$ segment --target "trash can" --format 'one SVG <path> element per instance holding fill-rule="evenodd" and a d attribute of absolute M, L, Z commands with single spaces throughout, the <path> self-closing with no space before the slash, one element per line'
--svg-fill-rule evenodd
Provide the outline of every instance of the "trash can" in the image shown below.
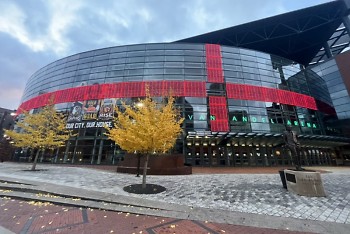
<path fill-rule="evenodd" d="M 284 189 L 287 189 L 287 186 L 285 176 L 284 170 L 279 170 L 279 172 L 282 183 Z"/>

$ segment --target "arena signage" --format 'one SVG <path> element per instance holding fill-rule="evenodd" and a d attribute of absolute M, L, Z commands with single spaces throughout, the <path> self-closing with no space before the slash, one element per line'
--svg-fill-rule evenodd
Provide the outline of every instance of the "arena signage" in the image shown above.
<path fill-rule="evenodd" d="M 66 129 L 76 129 L 93 128 L 102 128 L 106 126 L 111 128 L 112 126 L 112 121 L 87 121 L 89 122 L 85 122 L 67 123 L 66 125 Z"/>
<path fill-rule="evenodd" d="M 250 117 L 252 118 L 246 117 L 241 117 L 240 122 L 250 122 L 255 123 L 257 122 L 266 123 L 268 122 L 272 124 L 276 124 L 277 123 L 273 120 L 275 119 L 268 119 L 264 117 Z M 296 121 L 298 120 L 292 121 L 288 119 L 285 119 L 285 123 L 290 126 L 292 125 L 297 126 L 312 128 L 317 128 L 317 125 L 314 123 L 307 122 L 301 121 Z M 239 121 L 237 117 L 235 116 L 233 116 L 231 120 L 233 122 L 237 122 Z"/>
<path fill-rule="evenodd" d="M 269 119 L 265 117 L 237 117 L 234 114 L 230 120 L 232 122 L 249 123 L 247 122 L 254 123 L 264 123 L 277 124 L 274 119 L 271 118 Z M 285 119 L 286 126 L 287 125 L 293 126 L 291 125 L 304 127 L 311 128 L 317 128 L 317 126 L 315 123 L 300 121 L 294 120 L 296 121 L 292 121 L 288 119 Z M 199 115 L 199 117 L 195 120 L 200 120 L 204 121 L 208 119 L 207 118 L 205 114 L 201 114 L 203 115 Z M 187 119 L 190 120 L 194 120 L 194 116 L 192 115 L 187 115 Z M 215 121 L 216 119 L 217 118 L 213 115 L 210 115 L 210 119 L 211 121 Z"/>

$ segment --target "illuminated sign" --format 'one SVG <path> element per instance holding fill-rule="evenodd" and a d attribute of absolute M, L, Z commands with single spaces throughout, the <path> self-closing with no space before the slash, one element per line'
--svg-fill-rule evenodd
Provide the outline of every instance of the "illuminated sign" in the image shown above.
<path fill-rule="evenodd" d="M 275 119 L 263 117 L 256 117 L 238 116 L 234 115 L 230 118 L 230 122 L 233 123 L 237 122 L 238 123 L 261 123 L 278 124 Z M 318 128 L 316 123 L 294 120 L 284 119 L 285 124 L 290 126 L 295 125 L 293 126 L 298 126 L 310 128 Z M 186 118 L 188 120 L 207 121 L 207 115 L 205 114 L 199 114 L 195 119 L 194 115 L 187 115 Z M 209 115 L 210 121 L 215 121 L 217 120 L 215 115 Z"/>
<path fill-rule="evenodd" d="M 259 123 L 265 123 L 276 124 L 275 120 L 271 118 L 261 117 L 246 117 L 248 116 L 237 117 L 234 114 L 230 120 L 232 122 L 242 122 Z M 317 128 L 317 124 L 308 122 L 295 120 L 284 119 L 285 124 L 290 126 L 295 125 L 293 126 L 298 126 L 312 128 Z"/>
<path fill-rule="evenodd" d="M 93 128 L 102 128 L 106 126 L 110 128 L 112 127 L 112 121 L 90 121 L 88 122 L 67 123 L 66 125 L 66 129 L 76 129 Z"/>

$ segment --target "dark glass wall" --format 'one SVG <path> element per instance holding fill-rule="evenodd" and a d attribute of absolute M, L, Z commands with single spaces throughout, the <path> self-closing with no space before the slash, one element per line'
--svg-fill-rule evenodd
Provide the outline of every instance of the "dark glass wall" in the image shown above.
<path fill-rule="evenodd" d="M 218 137 L 211 135 L 215 118 L 213 109 L 220 105 L 227 109 L 226 118 L 228 122 L 228 133 L 248 133 L 280 136 L 286 125 L 292 126 L 294 130 L 301 134 L 308 135 L 318 135 L 325 134 L 323 119 L 319 112 L 305 107 L 309 104 L 305 103 L 304 107 L 284 104 L 268 97 L 255 99 L 244 92 L 240 93 L 240 98 L 226 98 L 234 92 L 230 89 L 239 85 L 248 92 L 255 90 L 270 92 L 263 95 L 281 95 L 278 100 L 288 99 L 286 95 L 293 96 L 297 94 L 312 96 L 331 106 L 331 98 L 322 79 L 314 72 L 304 70 L 297 64 L 292 61 L 268 54 L 250 50 L 225 46 L 221 46 L 220 64 L 223 74 L 223 82 L 219 82 L 215 79 L 208 82 L 208 64 L 206 46 L 201 44 L 165 43 L 161 44 L 148 44 L 112 47 L 77 54 L 54 62 L 36 72 L 28 81 L 21 101 L 27 101 L 39 95 L 69 88 L 85 86 L 91 86 L 95 84 L 112 84 L 130 82 L 136 83 L 155 81 L 202 82 L 206 89 L 206 94 L 197 96 L 185 95 L 181 96 L 176 100 L 176 104 L 185 119 L 183 126 L 185 135 L 191 132 L 203 133 L 203 139 L 199 141 L 180 139 L 172 151 L 176 153 L 183 153 L 191 163 L 202 165 L 265 165 L 290 164 L 290 158 L 274 158 L 278 150 L 282 156 L 281 149 L 277 150 L 262 137 L 249 144 L 231 140 L 224 142 Z M 89 163 L 96 164 L 104 163 L 111 164 L 117 163 L 124 155 L 123 151 L 103 135 L 104 129 L 95 127 L 89 128 L 75 128 L 74 131 L 78 133 L 77 137 L 69 141 L 66 148 L 60 150 L 52 160 L 56 162 Z M 56 105 L 57 109 L 68 113 L 72 111 L 74 105 L 83 107 L 83 103 L 61 103 Z M 123 98 L 127 103 L 131 103 L 138 98 Z M 120 98 L 115 105 L 120 107 Z"/>

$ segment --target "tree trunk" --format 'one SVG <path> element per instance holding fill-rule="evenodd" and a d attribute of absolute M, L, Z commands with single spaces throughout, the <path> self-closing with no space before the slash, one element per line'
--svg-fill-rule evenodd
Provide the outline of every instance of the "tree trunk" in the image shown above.
<path fill-rule="evenodd" d="M 145 159 L 143 171 L 142 187 L 142 189 L 145 189 L 146 187 L 146 178 L 148 163 L 149 158 L 149 154 L 147 154 Z"/>
<path fill-rule="evenodd" d="M 40 150 L 39 148 L 34 159 L 33 164 L 31 169 L 33 172 L 36 168 L 37 161 L 39 156 Z"/>

